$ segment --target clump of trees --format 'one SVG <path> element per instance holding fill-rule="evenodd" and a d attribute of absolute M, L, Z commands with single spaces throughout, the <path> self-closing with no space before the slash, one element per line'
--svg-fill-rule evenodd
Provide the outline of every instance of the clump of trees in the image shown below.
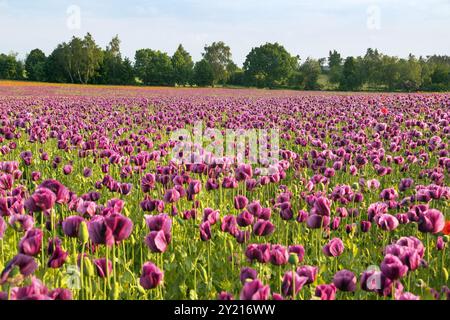
<path fill-rule="evenodd" d="M 368 48 L 364 56 L 352 57 L 343 57 L 337 50 L 330 51 L 328 57 L 319 59 L 307 58 L 302 62 L 298 55 L 291 55 L 280 43 L 268 43 L 251 49 L 242 67 L 237 66 L 233 61 L 230 47 L 221 41 L 205 46 L 200 61 L 194 62 L 188 51 L 180 44 L 172 56 L 167 53 L 147 48 L 137 50 L 133 62 L 121 54 L 119 37 L 115 36 L 104 49 L 97 45 L 91 34 L 87 33 L 83 38 L 73 36 L 70 41 L 59 44 L 48 57 L 39 49 L 32 50 L 23 62 L 18 59 L 16 54 L 0 54 L 0 79 L 9 79 L 71 83 L 127 85 L 141 84 L 145 85 L 182 86 L 189 85 L 206 86 L 229 85 L 274 88 L 291 88 L 307 90 L 342 90 L 346 91 L 367 90 L 392 91 L 450 91 L 450 56 L 437 56 L 417 57 L 410 55 L 406 58 L 384 55 L 377 50 Z"/>

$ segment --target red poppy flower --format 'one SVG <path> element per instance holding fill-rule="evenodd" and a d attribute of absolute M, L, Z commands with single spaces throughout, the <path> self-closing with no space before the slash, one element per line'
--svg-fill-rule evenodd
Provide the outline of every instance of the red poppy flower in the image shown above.
<path fill-rule="evenodd" d="M 384 115 L 388 114 L 389 110 L 385 107 L 382 107 L 381 109 L 381 113 L 385 114 Z"/>
<path fill-rule="evenodd" d="M 446 221 L 444 228 L 442 232 L 446 235 L 450 235 L 450 220 L 448 221 Z"/>

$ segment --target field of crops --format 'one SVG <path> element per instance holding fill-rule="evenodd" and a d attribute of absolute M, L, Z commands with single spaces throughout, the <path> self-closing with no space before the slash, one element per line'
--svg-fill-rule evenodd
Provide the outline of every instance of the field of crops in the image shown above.
<path fill-rule="evenodd" d="M 345 94 L 259 90 L 132 88 L 65 86 L 1 83 L 0 93 L 0 299 L 308 299 L 398 299 L 450 299 L 450 247 L 450 178 L 450 94 Z M 198 146 L 200 161 L 181 163 L 173 159 L 173 149 L 179 146 L 172 133 L 182 128 L 193 134 L 198 123 L 216 132 L 273 129 L 279 132 L 279 161 L 268 165 L 268 172 L 238 156 L 217 157 L 202 144 Z"/>

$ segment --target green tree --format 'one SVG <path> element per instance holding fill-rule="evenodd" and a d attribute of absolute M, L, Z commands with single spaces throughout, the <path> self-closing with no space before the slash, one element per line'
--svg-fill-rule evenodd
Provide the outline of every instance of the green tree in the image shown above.
<path fill-rule="evenodd" d="M 244 70 L 247 81 L 247 84 L 262 87 L 267 87 L 272 88 L 279 85 L 286 85 L 294 72 L 298 69 L 298 62 L 299 58 L 291 56 L 283 46 L 277 43 L 267 43 L 259 47 L 253 48 L 249 54 L 248 54 L 244 63 Z"/>
<path fill-rule="evenodd" d="M 45 67 L 47 59 L 44 53 L 39 49 L 33 49 L 28 55 L 25 61 L 25 69 L 27 76 L 28 80 L 35 81 L 45 81 L 46 79 Z"/>
<path fill-rule="evenodd" d="M 171 59 L 173 70 L 173 80 L 174 84 L 185 85 L 192 82 L 193 70 L 194 64 L 191 56 L 184 48 L 180 43 L 177 49 L 173 55 Z"/>
<path fill-rule="evenodd" d="M 320 87 L 318 83 L 319 76 L 321 73 L 321 66 L 319 61 L 311 58 L 307 58 L 305 62 L 301 65 L 300 70 L 300 71 L 302 75 L 302 88 L 306 89 L 307 90 L 316 90 L 320 88 Z"/>
<path fill-rule="evenodd" d="M 204 59 L 202 59 L 195 64 L 194 69 L 194 83 L 199 86 L 213 86 L 214 84 L 214 72 L 212 67 L 209 62 L 208 62 Z"/>
<path fill-rule="evenodd" d="M 381 82 L 382 60 L 382 56 L 377 49 L 368 48 L 365 55 L 362 59 L 361 69 L 362 75 L 362 81 L 372 87 L 380 86 Z"/>
<path fill-rule="evenodd" d="M 229 65 L 233 64 L 231 50 L 224 42 L 220 41 L 218 42 L 214 42 L 210 45 L 204 47 L 203 59 L 208 62 L 211 67 L 213 71 L 214 78 L 213 85 L 220 83 L 225 84 L 229 77 Z"/>
<path fill-rule="evenodd" d="M 136 51 L 135 58 L 135 71 L 137 76 L 144 84 L 149 85 L 173 85 L 173 70 L 171 58 L 167 54 L 160 51 L 156 51 L 149 49 L 141 49 Z"/>
<path fill-rule="evenodd" d="M 17 59 L 17 54 L 12 53 L 7 55 L 5 54 L 0 54 L 0 79 L 18 80 L 23 79 L 23 75 L 24 71 L 23 63 Z"/>
<path fill-rule="evenodd" d="M 357 90 L 361 87 L 362 83 L 361 74 L 360 76 L 360 71 L 357 60 L 353 57 L 347 57 L 345 61 L 343 66 L 342 77 L 340 83 L 340 88 L 343 90 L 348 90 L 353 91 Z"/>
<path fill-rule="evenodd" d="M 398 59 L 397 57 L 393 57 L 387 56 L 386 55 L 382 57 L 382 73 L 381 80 L 384 85 L 387 86 L 388 90 L 393 91 L 398 83 L 400 78 L 400 75 Z"/>
<path fill-rule="evenodd" d="M 340 54 L 335 50 L 331 51 L 329 51 L 328 63 L 329 71 L 329 79 L 330 83 L 335 84 L 339 84 L 341 80 L 342 72 L 342 64 L 343 60 Z"/>

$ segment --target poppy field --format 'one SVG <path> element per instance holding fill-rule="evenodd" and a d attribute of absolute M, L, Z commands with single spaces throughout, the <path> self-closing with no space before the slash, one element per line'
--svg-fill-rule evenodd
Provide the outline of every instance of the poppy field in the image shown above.
<path fill-rule="evenodd" d="M 1 83 L 0 93 L 0 300 L 43 299 L 83 300 L 112 299 L 149 300 L 173 299 L 312 300 L 375 300 L 450 300 L 450 186 L 450 94 L 324 93 L 243 89 L 147 88 Z M 247 146 L 242 155 L 218 157 L 201 144 L 196 162 L 182 163 L 173 160 L 173 150 L 181 143 L 173 138 L 178 129 L 192 134 L 197 123 L 216 132 L 272 129 L 278 132 L 277 160 L 268 171 L 261 170 L 260 165 L 246 162 Z M 273 140 L 265 142 L 273 147 Z"/>

